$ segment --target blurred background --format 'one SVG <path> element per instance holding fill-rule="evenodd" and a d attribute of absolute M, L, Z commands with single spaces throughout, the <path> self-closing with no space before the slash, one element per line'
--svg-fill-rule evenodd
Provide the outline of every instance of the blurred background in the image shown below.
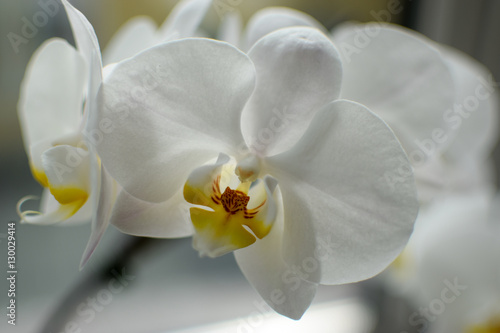
<path fill-rule="evenodd" d="M 252 331 L 260 316 L 253 315 L 261 299 L 243 277 L 231 256 L 215 259 L 200 259 L 187 240 L 139 242 L 119 233 L 111 227 L 89 263 L 81 273 L 77 268 L 90 231 L 88 225 L 73 227 L 44 227 L 16 225 L 18 278 L 17 283 L 17 324 L 15 328 L 6 324 L 4 300 L 2 304 L 0 331 L 39 332 L 44 327 L 52 327 L 60 332 L 168 332 L 230 319 L 239 318 L 235 323 L 240 332 Z M 62 9 L 16 50 L 6 36 L 12 32 L 20 35 L 25 20 L 32 20 L 46 0 L 5 0 L 0 2 L 0 161 L 0 266 L 6 273 L 6 222 L 19 220 L 15 208 L 19 199 L 30 194 L 41 195 L 41 187 L 32 179 L 22 141 L 16 111 L 20 84 L 27 64 L 33 52 L 47 37 L 60 36 L 72 42 L 71 30 Z M 499 81 L 500 73 L 500 2 L 493 0 L 401 0 L 402 13 L 390 16 L 390 21 L 418 30 L 436 41 L 451 45 L 469 54 L 486 65 Z M 278 1 L 244 0 L 238 2 L 237 8 L 246 20 L 261 7 L 281 5 L 299 9 L 315 17 L 329 29 L 346 20 L 372 21 L 395 1 L 375 0 L 282 0 Z M 103 50 L 111 37 L 126 20 L 137 15 L 149 15 L 160 25 L 177 1 L 173 0 L 72 0 L 72 4 L 85 14 L 94 27 Z M 323 302 L 336 301 L 339 316 L 347 318 L 346 314 L 359 313 L 360 320 L 352 320 L 334 332 L 368 332 L 375 314 L 359 302 L 360 295 L 372 287 L 368 284 L 321 288 L 315 301 L 320 314 Z M 74 294 L 76 289 L 81 297 L 76 303 L 84 313 L 73 326 L 61 326 L 54 318 L 54 313 L 75 304 L 67 295 Z M 130 278 L 123 283 L 123 291 L 115 293 L 102 292 L 102 284 L 122 273 L 123 266 Z M 206 20 L 207 28 L 215 24 L 217 16 L 213 7 Z M 0 283 L 0 299 L 6 299 L 7 285 L 3 277 Z M 282 328 L 291 322 L 283 318 L 273 317 Z M 494 155 L 499 171 L 500 152 L 497 146 Z M 99 297 L 103 301 L 92 307 L 92 297 Z M 395 332 L 406 330 L 405 318 Z M 115 257 L 125 257 L 124 261 L 115 261 Z M 329 317 L 333 322 L 334 314 L 330 312 Z M 93 289 L 97 283 L 101 289 Z"/>

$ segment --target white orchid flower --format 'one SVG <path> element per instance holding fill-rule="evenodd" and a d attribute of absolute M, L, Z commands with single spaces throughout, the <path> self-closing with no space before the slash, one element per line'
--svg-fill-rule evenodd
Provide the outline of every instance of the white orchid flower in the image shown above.
<path fill-rule="evenodd" d="M 499 200 L 492 201 L 492 197 L 488 193 L 450 196 L 438 205 L 434 205 L 428 213 L 425 220 L 419 221 L 416 230 L 418 235 L 416 254 L 416 273 L 420 288 L 418 310 L 412 317 L 413 326 L 419 330 L 429 326 L 432 333 L 456 332 L 461 333 L 489 333 L 497 332 L 500 326 L 500 270 L 498 266 L 500 217 L 497 211 Z"/>
<path fill-rule="evenodd" d="M 33 176 L 44 188 L 41 212 L 21 211 L 20 207 L 24 199 L 20 203 L 18 209 L 22 222 L 43 225 L 52 224 L 71 225 L 76 223 L 92 221 L 92 232 L 80 266 L 83 266 L 92 253 L 108 224 L 116 185 L 101 165 L 98 157 L 88 142 L 87 135 L 84 131 L 89 115 L 95 106 L 95 97 L 102 79 L 99 45 L 92 26 L 83 15 L 65 0 L 63 4 L 70 22 L 77 47 L 76 49 L 61 38 L 53 38 L 45 42 L 35 53 L 30 61 L 22 84 L 18 110 L 23 137 Z"/>
<path fill-rule="evenodd" d="M 206 39 L 184 39 L 157 46 L 118 64 L 105 80 L 100 91 L 100 112 L 93 124 L 106 120 L 113 122 L 113 129 L 96 149 L 112 175 L 125 188 L 118 197 L 111 222 L 122 231 L 133 235 L 170 238 L 193 235 L 193 246 L 203 255 L 214 257 L 233 251 L 239 266 L 246 277 L 273 309 L 291 318 L 299 319 L 311 302 L 318 284 L 348 283 L 369 278 L 382 270 L 399 254 L 411 233 L 418 208 L 413 177 L 409 177 L 392 190 L 383 173 L 409 163 L 398 141 L 386 124 L 361 104 L 345 100 L 337 100 L 341 90 L 342 68 L 339 55 L 330 40 L 314 28 L 291 28 L 277 31 L 261 39 L 246 55 L 228 43 Z M 190 208 L 191 222 L 183 209 L 185 200 L 195 206 Z"/>
<path fill-rule="evenodd" d="M 134 17 L 126 22 L 111 39 L 103 53 L 103 61 L 105 65 L 116 63 L 125 59 L 133 56 L 155 45 L 171 40 L 196 36 L 198 28 L 210 7 L 213 0 L 181 0 L 174 8 L 160 27 L 149 17 L 145 16 Z"/>

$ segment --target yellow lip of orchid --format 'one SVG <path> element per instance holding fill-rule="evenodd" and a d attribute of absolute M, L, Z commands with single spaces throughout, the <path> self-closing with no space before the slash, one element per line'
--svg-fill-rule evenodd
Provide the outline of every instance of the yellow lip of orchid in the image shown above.
<path fill-rule="evenodd" d="M 80 210 L 87 201 L 89 196 L 89 194 L 87 190 L 74 186 L 61 186 L 55 187 L 51 185 L 45 172 L 39 170 L 35 168 L 32 168 L 32 172 L 35 179 L 44 187 L 48 189 L 55 199 L 59 202 L 60 206 L 57 211 L 57 212 L 61 219 L 68 219 Z M 21 211 L 21 206 L 24 202 L 36 198 L 32 196 L 27 196 L 20 201 L 18 205 L 18 213 L 23 221 L 30 222 L 32 216 L 41 215 L 41 212 L 29 210 L 30 211 Z"/>
<path fill-rule="evenodd" d="M 262 180 L 240 182 L 233 190 L 230 185 L 236 182 L 235 165 L 228 165 L 220 166 L 216 164 L 214 169 L 208 170 L 209 174 L 205 175 L 203 181 L 198 181 L 193 177 L 189 177 L 184 187 L 184 198 L 190 203 L 203 206 L 203 208 L 195 207 L 190 208 L 191 221 L 195 229 L 195 234 L 193 238 L 193 246 L 204 256 L 216 257 L 238 249 L 246 247 L 254 243 L 257 238 L 261 239 L 269 233 L 276 214 L 271 192 Z M 224 191 L 221 191 L 221 184 L 226 184 Z"/>
<path fill-rule="evenodd" d="M 70 218 L 78 212 L 87 202 L 90 195 L 89 185 L 90 179 L 88 153 L 86 149 L 78 148 L 68 145 L 61 144 L 59 145 L 53 145 L 45 151 L 40 159 L 31 159 L 30 163 L 33 176 L 51 195 L 55 205 L 54 209 L 49 212 L 30 211 L 22 211 L 21 207 L 24 202 L 35 198 L 31 196 L 21 199 L 18 205 L 18 214 L 23 222 L 39 224 L 50 224 L 57 223 Z M 79 156 L 79 160 L 70 159 Z"/>

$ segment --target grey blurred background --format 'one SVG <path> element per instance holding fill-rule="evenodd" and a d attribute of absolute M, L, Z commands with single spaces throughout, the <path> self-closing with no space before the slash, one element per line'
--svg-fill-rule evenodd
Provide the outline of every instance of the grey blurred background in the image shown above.
<path fill-rule="evenodd" d="M 232 256 L 225 256 L 216 260 L 200 259 L 190 245 L 190 240 L 156 241 L 128 263 L 131 271 L 141 263 L 125 292 L 113 296 L 116 300 L 97 313 L 91 323 L 77 327 L 84 332 L 107 331 L 103 323 L 112 323 L 113 331 L 136 332 L 145 325 L 151 327 L 149 331 L 177 328 L 240 316 L 250 313 L 255 308 L 249 300 L 261 300 L 238 271 Z M 7 285 L 3 277 L 0 283 L 1 308 L 0 331 L 37 332 L 42 327 L 64 297 L 89 276 L 101 271 L 108 261 L 117 256 L 131 239 L 110 228 L 91 260 L 81 273 L 77 268 L 90 231 L 88 225 L 73 227 L 44 227 L 17 225 L 17 278 L 18 324 L 16 328 L 6 325 L 5 312 Z M 39 1 L 17 0 L 1 0 L 0 5 L 0 180 L 0 268 L 6 273 L 6 222 L 18 220 L 15 208 L 18 200 L 27 195 L 41 193 L 41 188 L 32 178 L 23 146 L 16 111 L 20 83 L 31 54 L 47 38 L 59 36 L 72 40 L 67 20 L 62 9 L 16 52 L 7 38 L 9 31 L 20 35 L 24 19 L 31 20 L 41 9 Z M 404 10 L 400 15 L 391 17 L 391 21 L 419 30 L 437 41 L 457 47 L 483 62 L 499 80 L 500 72 L 500 2 L 493 0 L 401 0 Z M 73 4 L 84 13 L 94 27 L 103 49 L 112 35 L 125 20 L 139 14 L 152 16 L 160 25 L 177 0 L 73 0 Z M 345 20 L 373 21 L 373 13 L 387 8 L 388 2 L 384 0 L 329 1 L 315 0 L 263 1 L 243 0 L 238 8 L 246 19 L 259 8 L 272 5 L 283 5 L 305 11 L 320 20 L 328 29 Z M 332 287 L 318 293 L 318 301 L 346 293 L 346 289 Z M 214 304 L 232 304 L 225 313 L 209 310 L 217 308 Z M 496 161 L 500 161 L 498 146 L 495 153 Z M 90 298 L 99 291 L 88 291 Z"/>

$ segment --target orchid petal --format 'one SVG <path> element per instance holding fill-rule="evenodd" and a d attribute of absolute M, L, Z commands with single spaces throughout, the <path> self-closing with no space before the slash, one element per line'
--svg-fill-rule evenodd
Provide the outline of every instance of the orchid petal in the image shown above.
<path fill-rule="evenodd" d="M 91 65 L 92 63 L 99 64 L 101 69 L 102 65 L 100 55 L 100 49 L 97 37 L 91 24 L 84 15 L 66 0 L 61 0 L 67 14 L 73 33 L 77 47 L 83 56 L 87 64 Z"/>
<path fill-rule="evenodd" d="M 258 11 L 252 16 L 247 25 L 246 31 L 243 44 L 245 50 L 249 50 L 259 39 L 268 34 L 279 29 L 297 26 L 304 26 L 316 28 L 325 33 L 327 32 L 323 25 L 311 16 L 303 12 L 291 8 L 283 7 L 268 7 Z"/>
<path fill-rule="evenodd" d="M 284 247 L 283 251 L 286 262 L 301 268 L 308 261 L 315 261 L 317 269 L 310 269 L 305 280 L 326 284 L 336 284 L 353 282 L 369 278 L 381 271 L 395 259 L 405 246 L 411 234 L 418 209 L 414 180 L 411 173 L 401 178 L 397 184 L 391 183 L 386 173 L 410 169 L 408 160 L 397 139 L 384 122 L 362 105 L 344 99 L 329 104 L 319 111 L 301 140 L 289 151 L 267 159 L 269 170 L 280 182 L 285 213 Z"/>
<path fill-rule="evenodd" d="M 196 36 L 195 35 L 196 31 L 204 18 L 212 3 L 212 0 L 183 0 L 177 4 L 160 28 L 159 35 L 160 33 L 160 41 L 166 41 Z"/>
<path fill-rule="evenodd" d="M 213 158 L 221 151 L 236 154 L 239 146 L 244 145 L 240 130 L 240 114 L 254 87 L 254 69 L 250 60 L 241 52 L 227 43 L 193 38 L 171 42 L 155 47 L 117 65 L 109 75 L 101 90 L 100 97 L 101 107 L 88 132 L 96 138 L 97 151 L 112 176 L 132 195 L 142 200 L 161 203 L 175 194 L 181 188 L 191 170 Z M 107 131 L 102 130 L 102 123 L 107 123 Z"/>
<path fill-rule="evenodd" d="M 92 199 L 90 198 L 91 192 L 89 181 L 89 162 L 88 151 L 70 146 L 64 145 L 48 149 L 43 153 L 41 158 L 43 167 L 43 171 L 50 191 L 50 198 L 44 198 L 42 213 L 29 211 L 25 212 L 20 212 L 21 217 L 24 222 L 42 225 L 54 224 L 62 222 L 66 225 L 75 224 L 89 221 L 91 217 L 92 205 Z"/>
<path fill-rule="evenodd" d="M 458 316 L 450 319 L 460 320 L 459 316 L 480 308 L 486 304 L 490 305 L 498 301 L 498 283 L 500 276 L 498 268 L 498 253 L 500 249 L 498 241 L 498 225 L 488 223 L 489 207 L 491 196 L 482 194 L 462 196 L 451 196 L 431 208 L 432 210 L 425 215 L 426 219 L 419 219 L 417 223 L 425 225 L 420 228 L 418 263 L 418 279 L 427 301 L 439 295 L 444 287 L 452 284 L 459 287 L 454 290 L 456 296 L 460 291 L 457 301 L 447 305 L 447 315 Z"/>
<path fill-rule="evenodd" d="M 135 17 L 126 22 L 113 36 L 103 53 L 103 61 L 104 65 L 111 64 L 133 56 L 146 49 L 155 45 L 157 41 L 156 32 L 157 34 L 157 25 L 151 18 L 144 16 Z"/>
<path fill-rule="evenodd" d="M 442 47 L 441 51 L 450 68 L 457 86 L 457 98 L 453 109 L 447 111 L 447 120 L 452 122 L 452 128 L 456 131 L 456 135 L 444 153 L 446 157 L 456 162 L 472 158 L 483 160 L 490 154 L 498 139 L 498 91 L 495 83 L 491 82 L 492 74 L 475 60 L 457 50 Z"/>
<path fill-rule="evenodd" d="M 82 206 L 86 203 L 91 191 L 89 182 L 90 176 L 90 163 L 89 152 L 82 149 L 69 146 L 57 146 L 46 151 L 42 156 L 42 162 L 51 193 L 61 205 L 72 204 L 75 208 L 74 214 Z"/>
<path fill-rule="evenodd" d="M 98 89 L 102 81 L 102 62 L 99 44 L 94 29 L 86 17 L 66 0 L 61 0 L 67 14 L 73 33 L 78 50 L 83 56 L 87 64 L 89 77 L 87 92 L 87 98 L 85 108 L 83 123 L 82 127 L 87 121 L 89 113 L 95 108 L 94 102 L 97 95 Z"/>
<path fill-rule="evenodd" d="M 246 278 L 263 298 L 275 311 L 292 319 L 299 319 L 309 306 L 315 296 L 317 284 L 306 281 L 301 279 L 299 274 L 288 266 L 283 259 L 282 247 L 284 226 L 281 196 L 279 192 L 275 195 L 277 203 L 280 208 L 271 232 L 264 238 L 256 241 L 255 244 L 245 248 L 237 250 L 234 253 L 238 265 Z"/>
<path fill-rule="evenodd" d="M 339 97 L 342 74 L 342 69 L 339 56 L 335 48 L 327 37 L 314 28 L 299 28 L 282 29 L 272 33 L 259 40 L 249 52 L 249 56 L 255 64 L 257 75 L 256 90 L 243 110 L 241 125 L 243 134 L 248 146 L 259 154 L 268 156 L 279 153 L 289 148 L 298 141 L 306 129 L 315 112 L 327 103 Z"/>
<path fill-rule="evenodd" d="M 453 106 L 455 89 L 452 78 L 449 70 L 439 53 L 433 46 L 433 42 L 414 32 L 395 25 L 375 23 L 341 26 L 334 31 L 333 39 L 341 54 L 344 72 L 341 97 L 361 103 L 380 116 L 392 128 L 408 154 L 421 149 L 422 142 L 433 139 L 435 129 L 443 132 L 439 140 L 447 133 L 449 126 L 443 118 L 444 112 Z M 433 155 L 443 143 L 434 141 L 434 146 L 423 152 L 427 155 Z"/>
<path fill-rule="evenodd" d="M 80 271 L 90 258 L 97 246 L 104 233 L 109 225 L 110 218 L 118 190 L 118 185 L 111 177 L 106 170 L 105 167 L 100 165 L 97 155 L 92 152 L 91 159 L 91 181 L 94 186 L 93 186 L 91 195 L 93 199 L 93 213 L 91 223 L 91 233 L 80 263 Z"/>
<path fill-rule="evenodd" d="M 82 58 L 73 47 L 63 40 L 58 38 L 53 38 L 43 43 L 37 50 L 29 62 L 21 88 L 18 107 L 20 123 L 26 150 L 31 152 L 31 145 L 41 142 L 48 142 L 65 134 L 76 132 L 82 117 L 83 96 L 85 83 L 85 64 Z"/>
<path fill-rule="evenodd" d="M 65 226 L 76 225 L 89 222 L 92 214 L 92 206 L 89 199 L 82 205 L 78 202 L 63 205 L 59 204 L 49 191 L 50 199 L 46 199 L 55 204 L 55 207 L 50 206 L 53 210 L 43 212 L 29 211 L 21 211 L 20 207 L 25 200 L 33 198 L 29 197 L 22 200 L 18 205 L 18 214 L 20 215 L 22 223 L 26 223 L 40 225 L 52 225 Z"/>

